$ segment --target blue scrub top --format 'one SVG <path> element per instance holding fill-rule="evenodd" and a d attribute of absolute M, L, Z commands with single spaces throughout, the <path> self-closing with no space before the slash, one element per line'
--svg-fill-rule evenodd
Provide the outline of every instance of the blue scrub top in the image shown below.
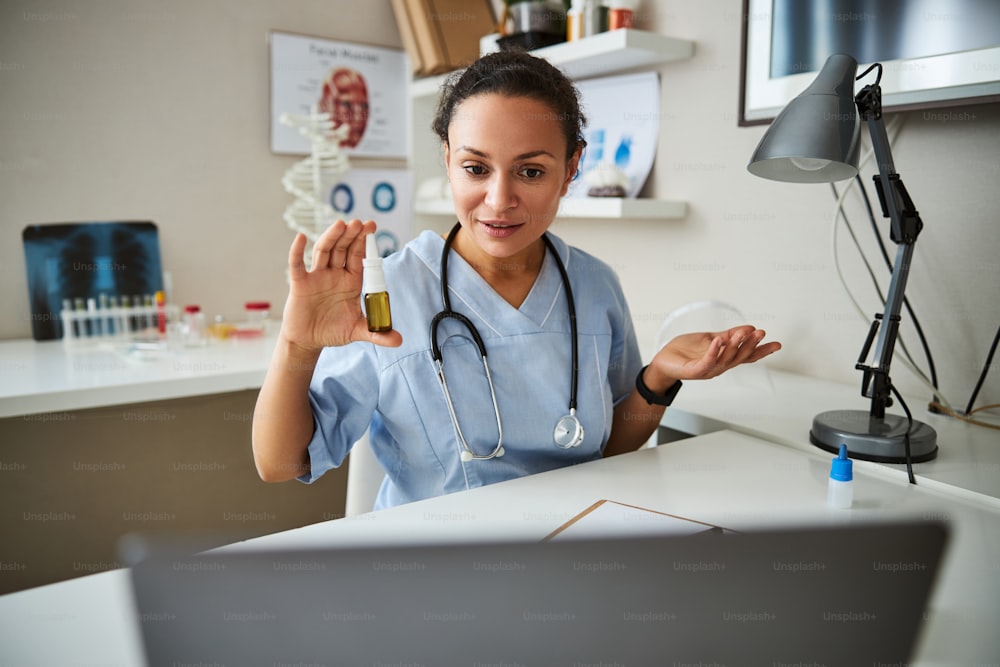
<path fill-rule="evenodd" d="M 519 309 L 510 305 L 457 253 L 450 254 L 449 280 L 452 308 L 472 319 L 485 344 L 503 427 L 504 457 L 464 462 L 430 350 L 430 321 L 441 309 L 440 259 L 445 240 L 427 230 L 383 262 L 394 326 L 404 338 L 401 348 L 384 348 L 363 341 L 322 351 L 309 391 L 316 427 L 308 449 L 312 471 L 298 479 L 309 483 L 343 462 L 351 447 L 368 430 L 373 453 L 387 473 L 374 507 L 383 508 L 600 458 L 611 430 L 613 406 L 630 394 L 642 363 L 628 307 L 616 274 L 605 263 L 549 234 L 567 269 L 575 299 L 579 342 L 579 378 L 577 415 L 587 433 L 581 446 L 570 449 L 557 448 L 552 437 L 557 420 L 568 413 L 571 382 L 571 342 L 567 300 L 557 265 L 548 253 L 537 281 Z M 480 456 L 492 452 L 499 438 L 489 387 L 477 347 L 461 324 L 449 319 L 440 324 L 438 336 L 445 373 L 461 429 L 470 447 Z"/>

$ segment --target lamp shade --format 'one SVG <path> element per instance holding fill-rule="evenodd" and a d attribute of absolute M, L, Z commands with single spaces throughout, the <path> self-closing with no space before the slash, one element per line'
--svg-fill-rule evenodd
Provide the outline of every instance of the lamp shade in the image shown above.
<path fill-rule="evenodd" d="M 818 183 L 838 181 L 853 177 L 858 171 L 860 136 L 860 124 L 854 97 L 854 85 L 857 62 L 851 55 L 836 54 L 829 57 L 814 81 L 781 111 L 762 138 L 748 165 L 748 170 L 754 175 L 773 180 L 804 183 Z"/>

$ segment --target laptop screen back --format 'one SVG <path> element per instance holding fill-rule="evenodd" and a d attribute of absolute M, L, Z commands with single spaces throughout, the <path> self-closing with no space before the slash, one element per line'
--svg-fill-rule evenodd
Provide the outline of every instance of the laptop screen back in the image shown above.
<path fill-rule="evenodd" d="M 834 528 L 785 529 L 752 533 L 547 542 L 409 546 L 269 552 L 220 551 L 187 557 L 155 556 L 133 568 L 134 590 L 150 665 L 206 664 L 247 665 L 744 665 L 819 664 L 824 665 L 901 664 L 910 659 L 947 538 L 946 527 L 938 522 Z"/>

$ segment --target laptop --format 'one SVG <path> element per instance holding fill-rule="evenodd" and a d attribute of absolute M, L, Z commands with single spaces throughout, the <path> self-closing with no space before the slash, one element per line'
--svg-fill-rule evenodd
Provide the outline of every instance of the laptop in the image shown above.
<path fill-rule="evenodd" d="M 432 544 L 283 551 L 216 550 L 187 556 L 154 551 L 130 569 L 145 651 L 150 665 L 361 665 L 380 666 L 501 665 L 516 666 L 827 665 L 907 664 L 911 658 L 949 534 L 943 522 L 898 522 L 846 527 L 788 528 L 739 533 L 703 532 L 696 534 L 527 542 Z"/>

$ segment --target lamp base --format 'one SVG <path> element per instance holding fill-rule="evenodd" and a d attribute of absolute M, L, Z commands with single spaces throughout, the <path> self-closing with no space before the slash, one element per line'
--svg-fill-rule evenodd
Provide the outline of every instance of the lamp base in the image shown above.
<path fill-rule="evenodd" d="M 888 414 L 882 419 L 874 419 L 868 412 L 859 410 L 837 410 L 817 414 L 813 421 L 810 438 L 812 444 L 832 453 L 838 453 L 841 444 L 846 444 L 851 458 L 884 463 L 906 463 L 905 438 L 909 421 L 904 417 Z M 910 460 L 915 463 L 933 460 L 937 454 L 936 431 L 925 423 L 914 420 L 910 432 Z"/>

